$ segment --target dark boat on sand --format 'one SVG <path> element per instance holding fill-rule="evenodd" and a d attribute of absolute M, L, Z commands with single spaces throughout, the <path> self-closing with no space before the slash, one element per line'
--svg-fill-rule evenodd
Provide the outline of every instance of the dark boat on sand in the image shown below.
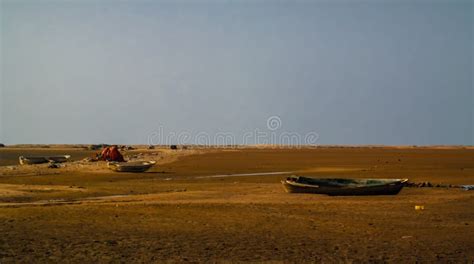
<path fill-rule="evenodd" d="M 342 195 L 348 196 L 359 195 L 394 195 L 398 194 L 408 180 L 409 179 L 358 179 L 336 178 L 313 178 L 297 176 L 292 176 L 281 182 L 288 193 L 305 193 L 324 194 L 333 196 Z"/>
<path fill-rule="evenodd" d="M 66 162 L 70 159 L 71 155 L 60 155 L 56 156 L 20 156 L 19 159 L 19 163 L 22 165 L 40 164 L 50 162 L 55 163 L 59 163 Z"/>

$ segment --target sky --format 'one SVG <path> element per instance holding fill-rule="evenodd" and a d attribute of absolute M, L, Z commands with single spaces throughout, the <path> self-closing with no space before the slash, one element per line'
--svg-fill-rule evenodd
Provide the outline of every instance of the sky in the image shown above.
<path fill-rule="evenodd" d="M 473 42 L 474 3 L 470 1 L 174 1 L 21 1 L 0 0 L 0 61 L 0 142 L 6 144 L 35 143 L 110 143 L 123 144 L 202 143 L 197 136 L 207 135 L 211 141 L 219 134 L 232 135 L 236 144 L 268 143 L 272 137 L 287 133 L 300 136 L 317 135 L 307 144 L 474 145 Z M 245 137 L 248 132 L 265 134 L 263 141 L 256 137 Z"/>

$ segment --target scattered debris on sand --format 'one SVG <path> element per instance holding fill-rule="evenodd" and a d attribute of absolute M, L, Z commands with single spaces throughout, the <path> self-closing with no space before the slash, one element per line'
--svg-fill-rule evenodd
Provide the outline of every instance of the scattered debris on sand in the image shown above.
<path fill-rule="evenodd" d="M 48 168 L 59 168 L 62 166 L 58 163 L 50 163 L 48 166 Z"/>
<path fill-rule="evenodd" d="M 460 186 L 459 185 L 445 184 L 440 183 L 436 184 L 434 184 L 428 181 L 420 182 L 410 182 L 410 181 L 405 184 L 406 187 L 425 188 L 460 188 Z"/>
<path fill-rule="evenodd" d="M 128 150 L 134 150 L 135 148 L 129 145 L 124 145 L 119 148 L 123 151 Z"/>
<path fill-rule="evenodd" d="M 474 190 L 474 185 L 464 185 L 460 186 L 465 190 L 467 191 L 471 191 Z"/>
<path fill-rule="evenodd" d="M 89 150 L 99 150 L 101 149 L 110 146 L 107 144 L 94 144 L 90 145 L 86 148 Z"/>

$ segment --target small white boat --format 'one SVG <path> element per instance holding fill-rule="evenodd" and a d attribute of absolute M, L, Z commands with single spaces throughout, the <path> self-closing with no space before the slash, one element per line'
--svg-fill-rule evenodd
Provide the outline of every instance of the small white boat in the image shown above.
<path fill-rule="evenodd" d="M 108 162 L 107 164 L 109 169 L 119 172 L 144 172 L 146 171 L 156 164 L 156 161 L 135 161 L 133 162 Z"/>

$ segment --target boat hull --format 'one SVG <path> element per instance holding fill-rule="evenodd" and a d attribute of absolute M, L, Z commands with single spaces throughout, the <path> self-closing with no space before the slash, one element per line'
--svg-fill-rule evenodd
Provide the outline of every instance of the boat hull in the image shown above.
<path fill-rule="evenodd" d="M 148 170 L 153 166 L 154 166 L 156 162 L 152 161 L 148 162 L 130 162 L 132 163 L 126 162 L 109 162 L 108 164 L 108 168 L 114 171 L 119 172 L 131 172 L 135 173 L 144 172 Z"/>
<path fill-rule="evenodd" d="M 323 194 L 333 196 L 346 196 L 369 195 L 395 195 L 399 193 L 404 186 L 407 179 L 398 179 L 390 181 L 384 184 L 373 185 L 365 186 L 328 186 L 316 185 L 301 183 L 287 179 L 281 182 L 288 193 L 304 193 Z"/>
<path fill-rule="evenodd" d="M 67 162 L 71 156 L 69 155 L 61 155 L 59 156 L 54 156 L 46 157 L 40 156 L 36 157 L 20 156 L 19 159 L 19 163 L 22 165 L 26 165 L 39 164 L 46 163 L 50 162 L 57 163 Z"/>
<path fill-rule="evenodd" d="M 22 165 L 26 165 L 39 164 L 48 163 L 49 162 L 47 158 L 43 157 L 28 157 L 20 156 L 19 159 L 19 163 Z"/>

